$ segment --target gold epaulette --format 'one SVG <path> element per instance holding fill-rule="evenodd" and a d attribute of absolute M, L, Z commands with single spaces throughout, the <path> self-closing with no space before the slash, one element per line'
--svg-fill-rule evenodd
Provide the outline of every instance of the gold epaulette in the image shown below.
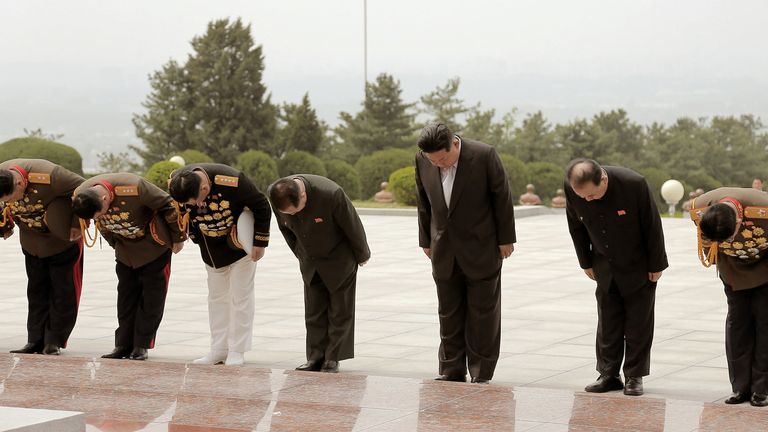
<path fill-rule="evenodd" d="M 690 217 L 698 226 L 698 222 L 699 222 L 701 217 L 704 213 L 708 207 L 703 207 L 699 208 L 691 208 L 689 211 Z"/>
<path fill-rule="evenodd" d="M 222 186 L 237 187 L 239 181 L 238 177 L 229 176 L 221 175 L 216 175 L 214 179 L 214 183 Z"/>
<path fill-rule="evenodd" d="M 41 184 L 51 184 L 50 174 L 46 173 L 42 173 L 30 172 L 28 175 L 28 180 L 30 183 Z"/>
<path fill-rule="evenodd" d="M 139 196 L 138 187 L 136 186 L 115 186 L 114 191 L 115 195 L 120 196 Z"/>
<path fill-rule="evenodd" d="M 750 219 L 768 219 L 768 207 L 750 206 L 752 207 L 744 207 L 744 217 Z"/>

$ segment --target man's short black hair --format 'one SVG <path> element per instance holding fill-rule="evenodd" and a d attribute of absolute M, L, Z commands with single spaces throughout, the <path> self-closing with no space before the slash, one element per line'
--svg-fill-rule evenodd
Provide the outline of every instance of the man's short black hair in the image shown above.
<path fill-rule="evenodd" d="M 0 169 L 0 198 L 11 194 L 14 192 L 14 177 L 11 171 L 7 169 Z"/>
<path fill-rule="evenodd" d="M 433 123 L 424 127 L 418 140 L 417 144 L 420 150 L 426 153 L 431 153 L 442 150 L 449 151 L 454 137 L 454 134 L 447 125 L 440 123 Z"/>
<path fill-rule="evenodd" d="M 720 242 L 731 238 L 736 228 L 736 211 L 731 207 L 724 203 L 717 203 L 708 208 L 701 217 L 699 226 L 704 237 L 712 241 Z"/>
<path fill-rule="evenodd" d="M 199 195 L 202 182 L 200 178 L 192 168 L 182 168 L 173 173 L 172 172 L 169 188 L 169 193 L 174 200 L 180 203 L 185 203 L 192 199 L 196 199 Z"/>
<path fill-rule="evenodd" d="M 589 183 L 591 183 L 596 186 L 600 184 L 603 170 L 601 166 L 594 160 L 586 158 L 577 158 L 570 162 L 566 170 L 566 179 L 571 186 L 581 187 Z M 575 168 L 580 165 L 584 165 L 578 169 Z"/>
<path fill-rule="evenodd" d="M 72 207 L 73 211 L 79 218 L 87 220 L 92 218 L 98 212 L 102 210 L 101 198 L 98 192 L 95 188 L 91 187 L 77 193 L 73 198 Z"/>
<path fill-rule="evenodd" d="M 268 194 L 273 206 L 279 211 L 282 211 L 291 206 L 298 207 L 300 202 L 300 188 L 296 181 L 291 177 L 285 177 L 276 181 L 269 186 Z"/>

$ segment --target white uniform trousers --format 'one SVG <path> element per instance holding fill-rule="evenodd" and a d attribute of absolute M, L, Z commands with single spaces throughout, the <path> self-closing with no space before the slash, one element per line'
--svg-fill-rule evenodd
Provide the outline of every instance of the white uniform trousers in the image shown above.
<path fill-rule="evenodd" d="M 208 301 L 209 321 L 211 333 L 211 351 L 230 351 L 242 353 L 250 350 L 252 345 L 253 324 L 255 308 L 254 280 L 256 265 L 248 255 L 228 266 L 217 269 L 206 265 L 208 276 Z"/>

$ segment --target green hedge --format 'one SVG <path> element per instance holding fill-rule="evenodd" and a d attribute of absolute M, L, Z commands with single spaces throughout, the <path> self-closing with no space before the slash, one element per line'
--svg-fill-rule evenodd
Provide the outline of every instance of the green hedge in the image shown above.
<path fill-rule="evenodd" d="M 534 185 L 536 189 L 536 193 L 540 196 L 542 200 L 548 200 L 555 196 L 557 189 L 563 188 L 565 173 L 565 169 L 556 164 L 548 162 L 532 162 L 527 164 L 528 178 L 528 182 Z M 514 197 L 516 202 L 519 197 Z"/>
<path fill-rule="evenodd" d="M 357 171 L 351 164 L 339 159 L 334 159 L 325 161 L 325 165 L 327 172 L 327 177 L 341 186 L 349 197 L 354 200 L 360 198 L 361 185 L 360 178 Z"/>
<path fill-rule="evenodd" d="M 327 176 L 327 172 L 323 161 L 317 157 L 305 151 L 290 151 L 278 163 L 278 170 L 281 177 L 283 177 L 295 174 L 314 174 L 323 176 Z"/>
<path fill-rule="evenodd" d="M 526 192 L 526 186 L 529 181 L 528 169 L 523 161 L 509 154 L 500 154 L 499 156 L 506 172 L 515 203 L 517 203 L 519 196 Z"/>
<path fill-rule="evenodd" d="M 166 161 L 161 161 L 152 165 L 146 173 L 145 178 L 149 181 L 167 192 L 168 190 L 168 180 L 170 175 L 173 171 L 182 167 L 182 166 L 174 162 Z"/>
<path fill-rule="evenodd" d="M 240 170 L 251 179 L 260 191 L 266 193 L 267 187 L 279 177 L 277 165 L 273 158 L 263 151 L 249 150 L 239 155 L 236 160 L 235 167 Z"/>
<path fill-rule="evenodd" d="M 187 165 L 191 164 L 200 163 L 214 163 L 213 159 L 204 153 L 198 150 L 191 149 L 187 149 L 179 154 L 184 160 Z"/>
<path fill-rule="evenodd" d="M 82 156 L 73 148 L 63 144 L 35 137 L 25 137 L 10 140 L 0 145 L 0 161 L 4 161 L 17 158 L 42 159 L 46 159 L 80 175 L 83 175 L 82 164 Z"/>
<path fill-rule="evenodd" d="M 415 206 L 417 203 L 417 195 L 415 173 L 415 166 L 410 166 L 396 170 L 390 175 L 388 188 L 393 194 L 396 202 L 407 205 Z"/>
<path fill-rule="evenodd" d="M 379 191 L 381 182 L 388 181 L 390 175 L 395 171 L 403 167 L 414 166 L 415 157 L 413 152 L 402 149 L 397 149 L 392 148 L 378 151 L 360 158 L 355 165 L 356 170 L 360 176 L 362 189 L 361 191 L 363 199 L 369 199 Z"/>

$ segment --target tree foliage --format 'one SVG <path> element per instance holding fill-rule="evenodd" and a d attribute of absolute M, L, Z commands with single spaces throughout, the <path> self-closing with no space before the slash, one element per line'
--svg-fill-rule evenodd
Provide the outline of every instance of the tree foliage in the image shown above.
<path fill-rule="evenodd" d="M 45 159 L 57 164 L 69 170 L 78 174 L 83 175 L 82 164 L 82 158 L 78 151 L 69 146 L 37 137 L 14 138 L 0 145 L 0 161 L 18 158 Z"/>
<path fill-rule="evenodd" d="M 240 19 L 230 22 L 227 18 L 210 22 L 204 35 L 194 37 L 191 43 L 193 51 L 184 64 L 171 60 L 150 76 L 151 92 L 144 103 L 145 113 L 134 115 L 133 121 L 137 135 L 144 144 L 144 148 L 132 147 L 147 165 L 163 160 L 182 150 L 191 149 L 202 151 L 218 162 L 230 164 L 242 152 L 267 146 L 274 138 L 276 126 L 276 109 L 271 103 L 262 79 L 264 61 L 261 46 L 254 46 L 250 25 L 244 25 Z"/>
<path fill-rule="evenodd" d="M 361 157 L 357 162 L 355 166 L 361 178 L 362 198 L 367 199 L 371 198 L 374 194 L 380 190 L 380 184 L 388 180 L 391 173 L 398 169 L 409 166 L 414 165 L 415 160 L 414 153 L 403 149 L 386 149 Z"/>
<path fill-rule="evenodd" d="M 265 192 L 268 186 L 273 182 L 279 178 L 278 168 L 276 162 L 266 152 L 254 150 L 249 150 L 239 155 L 234 166 L 251 179 L 260 191 Z"/>

